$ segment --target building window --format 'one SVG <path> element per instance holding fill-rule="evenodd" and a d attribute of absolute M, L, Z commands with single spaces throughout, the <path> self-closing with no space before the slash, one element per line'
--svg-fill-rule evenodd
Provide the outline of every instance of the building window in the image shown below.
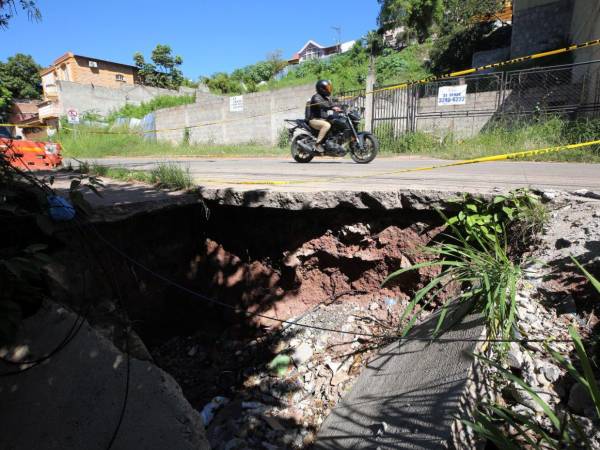
<path fill-rule="evenodd" d="M 320 49 L 311 46 L 306 49 L 306 50 L 304 58 L 307 60 L 316 59 L 320 58 L 321 54 Z"/>
<path fill-rule="evenodd" d="M 116 74 L 115 79 L 116 77 L 116 81 L 122 82 L 126 82 L 125 81 L 124 75 L 120 74 Z"/>

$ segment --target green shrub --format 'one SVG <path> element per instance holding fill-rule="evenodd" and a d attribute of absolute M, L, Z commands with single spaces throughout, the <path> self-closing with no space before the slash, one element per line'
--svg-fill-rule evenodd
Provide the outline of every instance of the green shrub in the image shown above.
<path fill-rule="evenodd" d="M 288 129 L 289 128 L 283 127 L 279 130 L 278 135 L 278 141 L 277 146 L 280 148 L 286 148 L 289 144 L 290 146 L 290 135 Z"/>
<path fill-rule="evenodd" d="M 476 309 L 482 312 L 486 320 L 489 337 L 512 338 L 516 310 L 516 286 L 521 274 L 521 268 L 512 261 L 508 241 L 514 249 L 540 232 L 546 219 L 546 212 L 537 197 L 523 189 L 494 197 L 491 201 L 465 196 L 459 204 L 461 209 L 455 216 L 448 218 L 441 212 L 450 233 L 448 241 L 424 250 L 435 258 L 431 261 L 422 263 L 394 272 L 388 276 L 384 284 L 409 271 L 430 267 L 441 267 L 441 273 L 416 293 L 401 318 L 401 322 L 409 321 L 402 334 L 408 332 L 420 315 L 412 313 L 419 304 L 422 308 L 435 300 L 443 293 L 450 292 L 452 286 L 457 287 L 461 292 L 444 303 L 434 335 L 440 330 L 450 305 L 468 302 Z"/>
<path fill-rule="evenodd" d="M 193 181 L 189 171 L 189 168 L 183 169 L 178 165 L 173 163 L 168 163 L 164 164 L 160 164 L 150 171 L 150 182 L 159 187 L 182 190 L 191 188 L 193 185 Z"/>
<path fill-rule="evenodd" d="M 462 208 L 458 214 L 450 218 L 446 223 L 469 242 L 473 242 L 481 238 L 491 241 L 508 240 L 510 235 L 511 245 L 519 247 L 528 242 L 542 231 L 544 225 L 547 221 L 548 217 L 547 211 L 537 196 L 526 189 L 518 189 L 506 195 L 498 195 L 489 201 L 469 195 L 465 195 L 460 202 Z"/>
<path fill-rule="evenodd" d="M 147 102 L 142 102 L 140 105 L 128 104 L 109 114 L 108 119 L 109 123 L 114 123 L 116 119 L 120 117 L 131 118 L 136 118 L 140 119 L 152 112 L 161 109 L 195 103 L 195 95 L 183 95 L 179 96 L 167 95 L 161 95 L 154 98 Z"/>

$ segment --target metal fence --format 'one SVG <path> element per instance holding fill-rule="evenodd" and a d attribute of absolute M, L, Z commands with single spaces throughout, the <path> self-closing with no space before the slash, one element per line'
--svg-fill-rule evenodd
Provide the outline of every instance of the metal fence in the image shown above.
<path fill-rule="evenodd" d="M 503 72 L 497 72 L 453 78 L 414 85 L 407 88 L 375 90 L 372 96 L 366 96 L 364 90 L 342 93 L 340 97 L 353 97 L 355 105 L 364 106 L 367 98 L 372 102 L 372 116 L 371 129 L 380 136 L 395 137 L 411 131 L 437 132 L 446 130 L 465 135 L 474 135 L 495 120 L 519 120 L 546 114 L 558 114 L 570 119 L 585 116 L 600 116 L 600 60 L 583 63 Z M 442 102 L 443 88 L 450 86 L 464 86 L 461 101 L 450 104 Z"/>

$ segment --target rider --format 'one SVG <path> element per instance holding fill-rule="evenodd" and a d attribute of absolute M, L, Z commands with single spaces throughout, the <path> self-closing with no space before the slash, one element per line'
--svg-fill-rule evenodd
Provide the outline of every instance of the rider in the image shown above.
<path fill-rule="evenodd" d="M 333 88 L 331 81 L 327 80 L 319 80 L 316 84 L 316 89 L 317 93 L 313 95 L 310 101 L 310 116 L 309 125 L 313 128 L 319 131 L 315 146 L 316 151 L 323 153 L 324 149 L 321 145 L 331 127 L 329 120 L 333 117 L 333 113 L 341 110 L 330 99 Z"/>

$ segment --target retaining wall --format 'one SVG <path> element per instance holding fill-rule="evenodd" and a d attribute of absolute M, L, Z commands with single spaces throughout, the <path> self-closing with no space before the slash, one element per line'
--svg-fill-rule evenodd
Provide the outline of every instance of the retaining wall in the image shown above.
<path fill-rule="evenodd" d="M 92 112 L 105 116 L 111 112 L 120 108 L 128 104 L 133 104 L 138 105 L 160 95 L 187 95 L 192 94 L 196 91 L 190 88 L 182 87 L 178 91 L 139 85 L 127 85 L 120 88 L 111 88 L 99 86 L 92 84 L 83 84 L 66 81 L 57 81 L 58 101 L 60 115 L 65 116 L 68 109 L 75 109 L 81 114 L 88 112 Z"/>
<path fill-rule="evenodd" d="M 206 93 L 198 94 L 195 104 L 185 105 L 156 111 L 157 139 L 177 143 L 183 142 L 186 126 L 189 131 L 189 143 L 241 144 L 246 143 L 256 143 L 273 145 L 277 143 L 279 134 L 285 126 L 284 119 L 304 118 L 305 102 L 314 94 L 314 86 L 310 84 L 301 86 L 242 95 L 243 111 L 232 111 L 230 107 L 230 97 L 213 95 Z"/>

